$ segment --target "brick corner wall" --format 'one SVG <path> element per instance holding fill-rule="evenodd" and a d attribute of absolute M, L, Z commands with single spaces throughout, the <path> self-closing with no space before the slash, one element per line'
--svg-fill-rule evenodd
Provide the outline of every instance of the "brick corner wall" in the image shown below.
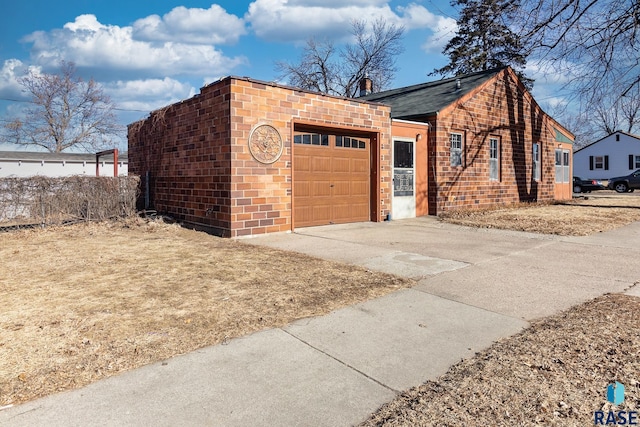
<path fill-rule="evenodd" d="M 149 175 L 149 194 L 145 196 L 146 182 L 142 183 L 141 199 L 149 198 L 150 208 L 193 226 L 227 237 L 231 236 L 231 193 L 230 96 L 230 80 L 224 80 L 203 88 L 201 94 L 189 99 L 152 112 L 148 119 L 129 125 L 129 170 L 145 179 Z"/>

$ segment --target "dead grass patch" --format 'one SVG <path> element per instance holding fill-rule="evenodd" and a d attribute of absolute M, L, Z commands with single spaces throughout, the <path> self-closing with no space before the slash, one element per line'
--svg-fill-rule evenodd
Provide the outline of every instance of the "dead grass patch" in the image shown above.
<path fill-rule="evenodd" d="M 594 411 L 640 411 L 640 357 L 640 298 L 618 294 L 609 294 L 573 308 L 561 314 L 536 322 L 519 334 L 496 343 L 487 350 L 457 364 L 436 381 L 431 381 L 405 392 L 373 414 L 362 426 L 525 426 L 534 425 L 557 426 L 583 426 L 594 425 Z M 615 409 L 606 399 L 606 385 L 617 380 L 625 386 L 625 402 Z"/>
<path fill-rule="evenodd" d="M 538 233 L 568 236 L 583 236 L 614 229 L 627 224 L 640 220 L 640 194 L 634 193 L 620 194 L 608 191 L 591 193 L 566 202 L 554 204 L 521 204 L 484 210 L 461 209 L 443 213 L 438 217 L 446 222 L 456 224 L 475 227 L 505 229 Z"/>
<path fill-rule="evenodd" d="M 249 245 L 166 224 L 136 220 L 0 233 L 0 355 L 0 405 L 16 404 L 52 393 L 81 386 L 117 373 L 260 330 L 284 325 L 296 319 L 321 314 L 413 285 L 412 281 L 352 266 L 312 258 L 304 255 Z"/>

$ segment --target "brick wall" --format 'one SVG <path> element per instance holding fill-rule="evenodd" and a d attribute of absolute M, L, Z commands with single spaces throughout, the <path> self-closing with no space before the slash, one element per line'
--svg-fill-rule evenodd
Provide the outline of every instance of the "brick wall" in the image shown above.
<path fill-rule="evenodd" d="M 533 201 L 554 201 L 555 165 L 555 133 L 549 119 L 523 88 L 516 83 L 511 72 L 506 70 L 496 78 L 486 83 L 478 89 L 440 113 L 437 119 L 435 132 L 429 134 L 434 143 L 433 156 L 433 166 L 437 179 L 431 187 L 430 207 L 437 206 L 431 213 L 436 214 L 449 209 L 468 207 L 486 208 L 491 206 Z M 489 140 L 492 136 L 500 140 L 500 181 L 489 181 Z M 463 157 L 462 166 L 451 166 L 449 136 L 451 132 L 463 134 Z M 532 179 L 532 145 L 535 141 L 540 144 L 540 181 Z"/>
<path fill-rule="evenodd" d="M 152 112 L 148 119 L 129 125 L 128 134 L 130 172 L 142 176 L 142 200 L 146 186 L 146 173 L 150 174 L 149 188 L 150 208 L 196 225 L 207 227 L 218 235 L 230 236 L 231 222 L 231 163 L 230 111 L 231 89 L 230 81 L 224 81 L 192 98 Z"/>
<path fill-rule="evenodd" d="M 384 106 L 322 95 L 246 79 L 230 77 L 203 88 L 196 97 L 154 112 L 149 119 L 129 125 L 129 171 L 144 177 L 147 170 L 151 173 L 151 198 L 154 208 L 186 222 L 205 227 L 220 235 L 232 237 L 292 230 L 292 157 L 291 144 L 295 123 L 303 123 L 307 126 L 336 127 L 347 129 L 370 130 L 380 136 L 376 147 L 380 157 L 380 169 L 372 183 L 380 191 L 379 199 L 372 202 L 376 204 L 376 221 L 385 218 L 390 208 L 391 171 L 390 164 L 390 109 Z M 281 157 L 272 164 L 263 164 L 254 159 L 249 150 L 248 142 L 252 129 L 261 124 L 268 124 L 277 129 L 282 138 L 284 147 Z"/>
<path fill-rule="evenodd" d="M 332 127 L 343 129 L 369 129 L 380 133 L 380 153 L 382 164 L 380 194 L 380 207 L 377 214 L 379 220 L 385 217 L 390 207 L 390 188 L 391 178 L 390 159 L 390 109 L 384 106 L 316 94 L 245 79 L 233 79 L 231 111 L 232 118 L 231 137 L 233 167 L 231 184 L 232 198 L 231 212 L 233 229 L 232 236 L 291 230 L 292 192 L 292 157 L 291 144 L 295 123 L 304 123 L 305 127 L 316 126 L 323 128 Z M 284 142 L 284 150 L 280 160 L 270 165 L 262 165 L 252 157 L 247 142 L 253 128 L 262 123 L 269 124 L 279 130 Z"/>

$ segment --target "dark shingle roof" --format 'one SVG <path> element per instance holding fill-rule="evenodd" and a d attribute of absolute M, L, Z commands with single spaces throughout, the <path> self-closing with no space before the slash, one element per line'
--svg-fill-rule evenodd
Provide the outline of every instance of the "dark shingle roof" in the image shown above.
<path fill-rule="evenodd" d="M 365 100 L 391 105 L 391 117 L 397 119 L 408 119 L 435 114 L 496 75 L 505 68 L 499 68 L 431 82 L 375 93 L 359 98 Z M 460 89 L 456 88 L 458 79 L 460 83 Z"/>

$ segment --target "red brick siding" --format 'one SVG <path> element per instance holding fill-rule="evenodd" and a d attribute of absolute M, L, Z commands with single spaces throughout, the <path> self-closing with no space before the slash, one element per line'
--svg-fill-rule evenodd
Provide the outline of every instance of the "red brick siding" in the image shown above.
<path fill-rule="evenodd" d="M 437 179 L 431 190 L 430 207 L 438 206 L 432 213 L 439 213 L 449 209 L 474 207 L 479 208 L 529 201 L 554 201 L 555 162 L 554 157 L 555 134 L 547 116 L 523 89 L 515 83 L 510 73 L 506 72 L 486 84 L 478 91 L 440 114 L 436 123 L 436 131 L 429 135 L 434 140 L 433 165 Z M 489 181 L 489 137 L 497 137 L 500 141 L 500 181 Z M 454 167 L 450 166 L 450 155 L 449 136 L 451 132 L 463 133 L 463 166 Z M 540 143 L 540 181 L 532 180 L 532 146 L 533 142 Z"/>
<path fill-rule="evenodd" d="M 381 154 L 390 160 L 390 111 L 388 107 L 304 92 L 249 80 L 237 79 L 232 86 L 233 99 L 231 105 L 231 132 L 233 169 L 231 185 L 232 193 L 231 212 L 233 237 L 291 230 L 292 224 L 292 157 L 291 144 L 295 123 L 300 122 L 308 126 L 351 128 L 361 130 L 366 128 L 382 133 Z M 267 123 L 279 130 L 284 142 L 284 150 L 280 159 L 271 165 L 262 165 L 251 156 L 247 142 L 252 129 L 262 123 Z M 390 206 L 390 168 L 387 164 L 381 174 L 384 183 L 381 187 L 380 219 L 385 217 Z"/>
<path fill-rule="evenodd" d="M 380 189 L 379 206 L 376 220 L 384 219 L 390 208 L 390 165 L 385 163 L 390 161 L 390 112 L 389 107 L 305 92 L 246 79 L 229 78 L 202 88 L 200 95 L 154 113 L 146 120 L 129 126 L 129 172 L 144 176 L 147 170 L 152 173 L 151 197 L 155 210 L 175 216 L 180 220 L 209 227 L 221 235 L 233 237 L 292 230 L 292 168 L 291 145 L 294 123 L 299 120 L 308 125 L 372 130 L 380 134 L 381 184 L 371 183 Z M 272 164 L 263 164 L 255 160 L 249 151 L 248 140 L 253 127 L 264 123 L 275 127 L 282 137 L 284 149 L 280 158 Z"/>
<path fill-rule="evenodd" d="M 230 109 L 231 89 L 230 82 L 226 81 L 198 96 L 153 112 L 148 119 L 129 125 L 129 172 L 145 177 L 147 170 L 151 175 L 150 183 L 152 208 L 162 213 L 174 216 L 180 220 L 209 227 L 221 235 L 229 236 L 231 224 L 231 180 Z M 142 191 L 146 188 L 143 182 Z"/>

